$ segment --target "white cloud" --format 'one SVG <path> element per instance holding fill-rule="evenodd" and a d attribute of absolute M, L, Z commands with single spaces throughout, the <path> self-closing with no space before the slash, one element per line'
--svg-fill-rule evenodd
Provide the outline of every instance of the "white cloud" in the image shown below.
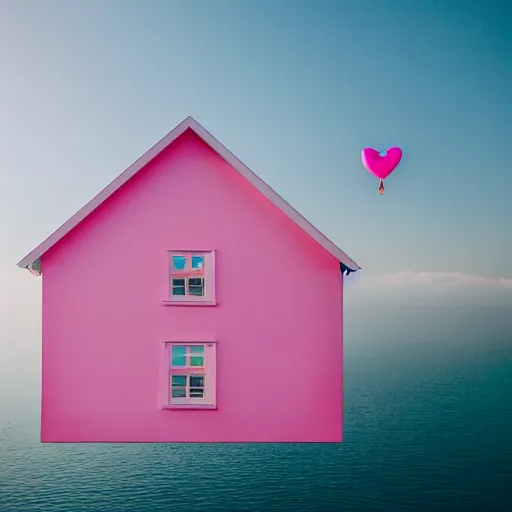
<path fill-rule="evenodd" d="M 453 287 L 472 286 L 497 287 L 502 288 L 512 289 L 512 278 L 500 277 L 489 277 L 469 274 L 462 272 L 423 272 L 402 271 L 394 273 L 374 276 L 368 280 L 368 284 L 375 283 L 390 286 L 449 286 Z"/>

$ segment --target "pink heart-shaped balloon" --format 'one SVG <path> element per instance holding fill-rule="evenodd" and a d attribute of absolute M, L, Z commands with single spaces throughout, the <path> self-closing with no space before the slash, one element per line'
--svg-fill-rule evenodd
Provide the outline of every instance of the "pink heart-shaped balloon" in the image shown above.
<path fill-rule="evenodd" d="M 382 155 L 374 149 L 370 148 L 365 148 L 362 152 L 361 159 L 365 168 L 375 176 L 380 179 L 384 179 L 390 175 L 398 165 L 400 163 L 402 156 L 402 150 L 398 147 L 389 148 L 384 155 Z"/>

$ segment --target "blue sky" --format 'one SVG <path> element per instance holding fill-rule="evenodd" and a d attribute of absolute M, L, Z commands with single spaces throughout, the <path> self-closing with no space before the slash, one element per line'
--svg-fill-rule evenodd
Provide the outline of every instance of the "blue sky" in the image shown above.
<path fill-rule="evenodd" d="M 186 116 L 191 115 L 363 267 L 361 276 L 350 277 L 353 286 L 360 282 L 382 291 L 393 285 L 402 294 L 432 282 L 436 290 L 462 285 L 478 290 L 496 289 L 496 301 L 512 294 L 512 170 L 507 153 L 512 132 L 512 9 L 506 2 L 461 0 L 311 1 L 132 1 L 4 0 L 0 2 L 0 243 L 0 306 L 12 322 L 20 321 L 19 304 L 38 314 L 40 281 L 15 268 L 15 263 Z M 404 148 L 403 163 L 387 181 L 385 197 L 377 195 L 378 182 L 360 164 L 360 152 L 365 145 L 381 149 L 394 145 Z"/>

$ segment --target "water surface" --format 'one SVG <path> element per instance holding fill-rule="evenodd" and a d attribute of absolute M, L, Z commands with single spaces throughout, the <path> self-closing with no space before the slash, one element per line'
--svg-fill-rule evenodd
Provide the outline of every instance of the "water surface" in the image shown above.
<path fill-rule="evenodd" d="M 41 445 L 38 440 L 39 429 L 38 391 L 34 383 L 22 398 L 10 392 L 17 385 L 3 386 L 0 405 L 0 508 L 2 512 L 106 511 L 176 512 L 317 511 L 504 510 L 512 503 L 512 325 L 506 308 L 429 308 L 411 308 L 404 312 L 383 311 L 369 321 L 362 315 L 347 319 L 345 361 L 345 441 L 340 445 Z"/>

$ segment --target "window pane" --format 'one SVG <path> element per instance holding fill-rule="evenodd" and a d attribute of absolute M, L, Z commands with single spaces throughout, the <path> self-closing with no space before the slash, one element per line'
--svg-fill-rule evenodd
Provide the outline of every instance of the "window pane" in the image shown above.
<path fill-rule="evenodd" d="M 197 389 L 191 388 L 190 391 L 190 398 L 203 398 L 204 396 L 204 389 L 200 388 L 195 388 Z"/>
<path fill-rule="evenodd" d="M 189 352 L 195 354 L 203 354 L 204 352 L 204 345 L 194 345 L 189 347 Z"/>
<path fill-rule="evenodd" d="M 182 296 L 186 295 L 185 281 L 186 280 L 182 278 L 178 278 L 176 279 L 172 279 L 172 294 L 175 295 Z"/>
<path fill-rule="evenodd" d="M 172 375 L 172 386 L 185 387 L 187 384 L 187 376 L 185 375 Z"/>
<path fill-rule="evenodd" d="M 184 346 L 173 346 L 172 348 L 171 365 L 174 366 L 185 366 L 186 364 L 186 347 Z"/>
<path fill-rule="evenodd" d="M 173 388 L 172 391 L 172 398 L 186 398 L 186 389 L 182 388 L 176 389 L 177 388 Z"/>
<path fill-rule="evenodd" d="M 189 293 L 190 295 L 199 296 L 203 296 L 204 294 L 204 279 L 202 278 L 189 278 L 188 282 L 189 286 Z"/>
<path fill-rule="evenodd" d="M 190 359 L 190 366 L 199 367 L 205 366 L 204 365 L 204 357 L 202 356 L 191 356 Z"/>
<path fill-rule="evenodd" d="M 191 388 L 195 388 L 204 387 L 204 376 L 202 375 L 190 375 L 190 386 Z"/>
<path fill-rule="evenodd" d="M 181 256 L 175 255 L 176 256 L 172 256 L 172 266 L 174 270 L 184 270 L 186 265 L 186 258 L 185 256 Z"/>
<path fill-rule="evenodd" d="M 204 257 L 195 255 L 196 256 L 192 256 L 191 260 L 192 265 L 192 269 L 197 270 L 195 269 L 200 269 L 204 268 Z"/>

